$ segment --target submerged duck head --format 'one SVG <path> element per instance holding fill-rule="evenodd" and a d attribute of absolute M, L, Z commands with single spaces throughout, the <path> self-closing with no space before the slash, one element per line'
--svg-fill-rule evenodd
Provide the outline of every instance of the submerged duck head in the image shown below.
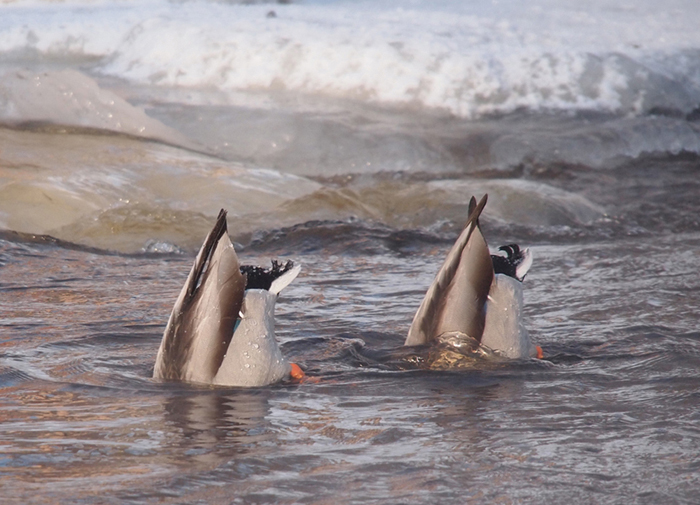
<path fill-rule="evenodd" d="M 299 378 L 302 373 L 298 366 L 288 362 L 281 353 L 274 332 L 275 321 L 274 310 L 278 295 L 298 274 L 301 268 L 290 261 L 283 264 L 273 261 L 271 268 L 266 269 L 258 266 L 241 266 L 227 232 L 226 212 L 222 209 L 212 230 L 204 241 L 186 281 L 174 305 L 157 354 L 153 377 L 199 383 L 233 386 L 263 386 L 291 378 Z"/>
<path fill-rule="evenodd" d="M 532 344 L 523 323 L 522 313 L 523 301 L 522 282 L 532 263 L 532 253 L 527 249 L 521 249 L 516 243 L 499 247 L 506 255 L 491 255 L 479 225 L 479 218 L 487 202 L 487 194 L 477 203 L 473 196 L 470 202 L 469 214 L 466 226 L 449 252 L 414 317 L 405 342 L 406 346 L 428 345 L 433 346 L 469 347 L 471 352 L 491 352 L 509 358 L 541 357 L 541 349 Z"/>

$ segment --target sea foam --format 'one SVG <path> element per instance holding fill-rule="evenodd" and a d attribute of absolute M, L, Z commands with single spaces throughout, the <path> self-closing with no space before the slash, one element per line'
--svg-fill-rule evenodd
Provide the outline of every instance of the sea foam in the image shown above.
<path fill-rule="evenodd" d="M 94 63 L 94 71 L 136 83 L 162 86 L 218 89 L 224 91 L 257 90 L 286 90 L 375 103 L 387 106 L 434 109 L 467 118 L 519 110 L 590 110 L 641 114 L 655 108 L 689 113 L 700 101 L 700 13 L 691 0 L 675 0 L 662 9 L 649 0 L 626 5 L 601 0 L 582 8 L 575 2 L 532 1 L 468 2 L 321 2 L 292 5 L 236 5 L 198 1 L 176 3 L 156 0 L 146 2 L 34 3 L 0 6 L 0 60 L 22 53 L 34 53 L 50 59 L 83 58 Z"/>

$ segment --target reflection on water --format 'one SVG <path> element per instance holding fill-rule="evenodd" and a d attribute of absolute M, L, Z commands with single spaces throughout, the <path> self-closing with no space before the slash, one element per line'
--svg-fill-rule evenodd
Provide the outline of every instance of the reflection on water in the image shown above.
<path fill-rule="evenodd" d="M 0 362 L 1 478 L 8 503 L 103 502 L 222 503 L 347 503 L 370 500 L 374 503 L 559 502 L 563 493 L 574 501 L 688 501 L 697 489 L 698 448 L 700 339 L 693 321 L 680 315 L 697 307 L 700 283 L 686 273 L 694 267 L 694 254 L 676 255 L 674 251 L 699 241 L 687 235 L 658 244 L 598 243 L 579 246 L 534 246 L 537 262 L 526 281 L 528 326 L 548 361 L 498 362 L 455 371 L 427 371 L 398 365 L 391 358 L 403 341 L 411 317 L 448 244 L 435 250 L 417 242 L 413 256 L 300 254 L 304 277 L 285 292 L 278 303 L 279 334 L 285 354 L 304 365 L 319 382 L 249 390 L 201 387 L 150 380 L 152 364 L 170 306 L 192 261 L 187 256 L 118 256 L 23 243 L 0 242 L 2 334 Z M 248 249 L 245 259 L 264 262 L 267 257 Z"/>

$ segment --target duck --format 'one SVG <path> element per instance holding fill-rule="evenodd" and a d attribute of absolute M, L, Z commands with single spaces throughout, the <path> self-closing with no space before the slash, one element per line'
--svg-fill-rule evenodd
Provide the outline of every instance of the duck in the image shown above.
<path fill-rule="evenodd" d="M 467 349 L 472 353 L 482 353 L 510 359 L 543 358 L 542 349 L 532 343 L 523 321 L 523 281 L 533 262 L 533 255 L 528 248 L 521 249 L 516 243 L 499 247 L 500 254 L 492 255 L 480 227 L 479 220 L 489 197 L 485 194 L 479 202 L 472 195 L 466 225 L 451 249 L 424 297 L 412 321 L 404 346 L 446 346 L 452 349 Z"/>
<path fill-rule="evenodd" d="M 241 265 L 227 231 L 227 211 L 222 209 L 199 251 L 185 283 L 176 300 L 164 332 L 154 365 L 153 378 L 219 386 L 260 387 L 288 380 L 302 380 L 304 373 L 298 365 L 291 363 L 283 356 L 275 336 L 275 305 L 280 292 L 296 278 L 302 268 L 291 261 L 280 263 L 273 260 L 270 268 L 251 265 Z"/>

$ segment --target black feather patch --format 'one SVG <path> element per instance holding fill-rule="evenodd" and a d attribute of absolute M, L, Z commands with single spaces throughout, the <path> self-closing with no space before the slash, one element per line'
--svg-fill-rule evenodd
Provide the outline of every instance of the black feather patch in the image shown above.
<path fill-rule="evenodd" d="M 253 265 L 243 265 L 239 267 L 242 274 L 247 276 L 246 289 L 260 289 L 269 290 L 273 281 L 294 267 L 294 263 L 290 260 L 284 263 L 272 260 L 270 268 L 265 268 Z"/>
<path fill-rule="evenodd" d="M 499 250 L 507 253 L 507 258 L 499 255 L 491 255 L 495 274 L 504 274 L 517 279 L 522 280 L 517 277 L 516 272 L 518 266 L 524 259 L 522 252 L 517 244 L 510 244 L 499 247 Z"/>

